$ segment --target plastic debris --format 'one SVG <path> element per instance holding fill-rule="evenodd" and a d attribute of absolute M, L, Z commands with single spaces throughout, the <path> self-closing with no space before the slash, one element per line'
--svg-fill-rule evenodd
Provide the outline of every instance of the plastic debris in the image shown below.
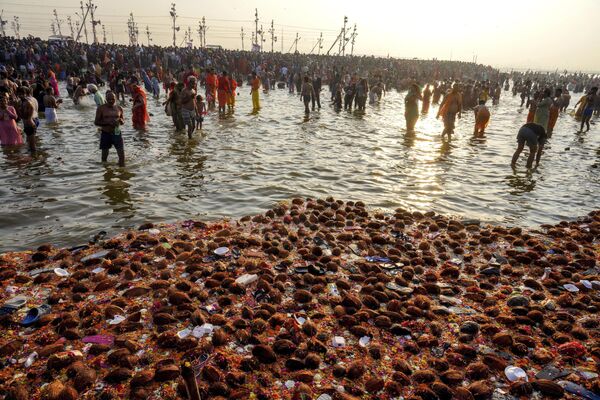
<path fill-rule="evenodd" d="M 528 381 L 528 378 L 526 373 L 522 368 L 514 366 L 509 366 L 505 368 L 504 372 L 506 376 L 509 381 L 514 382 L 519 380 L 523 380 Z"/>

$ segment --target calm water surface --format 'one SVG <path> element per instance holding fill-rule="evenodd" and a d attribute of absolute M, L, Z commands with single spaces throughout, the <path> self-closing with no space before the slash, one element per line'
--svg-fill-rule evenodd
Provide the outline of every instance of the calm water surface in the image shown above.
<path fill-rule="evenodd" d="M 368 106 L 365 114 L 342 111 L 336 114 L 326 100 L 322 110 L 305 118 L 300 100 L 281 89 L 261 95 L 262 111 L 252 115 L 249 87 L 240 88 L 235 113 L 222 119 L 213 112 L 206 117 L 203 131 L 188 141 L 186 134 L 175 132 L 158 101 L 149 99 L 149 108 L 154 115 L 146 133 L 136 132 L 131 127 L 130 107 L 125 110 L 127 123 L 123 132 L 128 166 L 119 169 L 113 148 L 107 165 L 100 163 L 99 136 L 93 122 L 95 107 L 91 98 L 76 107 L 68 98 L 59 113 L 60 123 L 53 127 L 42 124 L 38 132 L 40 153 L 32 159 L 24 149 L 0 151 L 0 251 L 24 249 L 48 242 L 63 246 L 80 244 L 101 230 L 114 233 L 146 221 L 176 221 L 190 218 L 211 219 L 228 216 L 235 217 L 262 212 L 276 202 L 298 196 L 325 197 L 362 200 L 373 207 L 427 210 L 506 224 L 536 225 L 576 217 L 599 207 L 600 179 L 600 137 L 597 123 L 588 134 L 576 134 L 578 123 L 568 114 L 561 115 L 538 170 L 532 173 L 525 172 L 523 155 L 516 173 L 509 167 L 518 128 L 525 122 L 527 110 L 519 108 L 520 99 L 504 91 L 499 105 L 491 107 L 492 120 L 484 139 L 472 136 L 473 114 L 466 112 L 451 140 L 441 140 L 442 122 L 435 119 L 437 105 L 418 121 L 416 135 L 407 135 L 405 131 L 403 93 L 392 92 L 377 106 Z M 575 94 L 572 104 L 581 96 Z"/>

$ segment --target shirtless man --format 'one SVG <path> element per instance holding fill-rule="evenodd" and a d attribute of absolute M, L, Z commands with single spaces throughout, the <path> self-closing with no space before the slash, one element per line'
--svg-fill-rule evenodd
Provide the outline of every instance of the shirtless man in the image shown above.
<path fill-rule="evenodd" d="M 101 127 L 101 131 L 100 148 L 102 152 L 102 162 L 106 162 L 108 157 L 109 150 L 113 145 L 117 152 L 119 160 L 119 166 L 122 167 L 125 165 L 125 159 L 123 145 L 123 141 L 121 133 L 120 126 L 124 124 L 124 119 L 123 110 L 121 106 L 116 105 L 116 97 L 115 93 L 111 91 L 107 91 L 106 96 L 106 103 L 97 108 L 95 120 L 95 125 Z"/>
<path fill-rule="evenodd" d="M 194 131 L 196 123 L 196 112 L 195 114 L 196 107 L 195 100 L 196 96 L 196 92 L 194 88 L 196 87 L 196 78 L 192 76 L 189 76 L 187 87 L 184 88 L 181 93 L 181 111 L 183 120 L 185 125 L 187 126 L 188 136 L 191 139 L 192 134 Z"/>
<path fill-rule="evenodd" d="M 48 87 L 45 91 L 46 94 L 44 95 L 43 100 L 45 108 L 45 118 L 47 123 L 54 123 L 58 122 L 57 114 L 56 110 L 57 110 L 60 103 L 63 101 L 60 99 L 57 100 L 54 95 L 54 91 L 52 87 Z"/>
<path fill-rule="evenodd" d="M 36 152 L 35 136 L 37 129 L 36 118 L 37 120 L 37 100 L 31 96 L 30 88 L 21 86 L 17 90 L 17 95 L 20 100 L 18 107 L 18 116 L 23 120 L 24 130 L 26 135 L 29 148 L 32 153 Z"/>
<path fill-rule="evenodd" d="M 83 82 L 80 82 L 77 86 L 73 94 L 73 101 L 76 106 L 80 103 L 80 99 L 84 97 L 86 94 L 86 90 Z"/>

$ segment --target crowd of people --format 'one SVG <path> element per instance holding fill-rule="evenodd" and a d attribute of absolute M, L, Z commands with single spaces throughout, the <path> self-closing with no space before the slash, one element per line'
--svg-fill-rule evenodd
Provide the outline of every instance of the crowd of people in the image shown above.
<path fill-rule="evenodd" d="M 30 151 L 36 152 L 35 136 L 41 114 L 49 124 L 58 122 L 57 111 L 66 97 L 78 105 L 82 98 L 92 95 L 97 108 L 95 123 L 100 129 L 100 145 L 103 161 L 107 160 L 109 149 L 115 147 L 121 166 L 125 163 L 121 127 L 125 122 L 123 107 L 128 96 L 131 102 L 131 122 L 134 129 L 144 131 L 150 119 L 147 94 L 158 100 L 164 95 L 164 110 L 177 130 L 185 130 L 190 138 L 196 129 L 201 129 L 205 114 L 214 111 L 223 114 L 234 109 L 239 86 L 249 85 L 254 113 L 260 111 L 260 93 L 284 87 L 300 97 L 306 114 L 321 108 L 321 93 L 328 85 L 332 109 L 365 111 L 367 105 L 379 102 L 388 90 L 408 91 L 404 97 L 407 134 L 413 133 L 420 115 L 428 113 L 431 104 L 439 104 L 437 116 L 443 120 L 443 135 L 451 136 L 464 110 L 473 110 L 475 118 L 474 135 L 483 135 L 491 117 L 487 103 L 498 104 L 503 90 L 508 93 L 512 82 L 512 95 L 521 97 L 521 105 L 528 108 L 527 124 L 519 130 L 517 150 L 513 159 L 513 166 L 526 142 L 539 161 L 545 139 L 551 135 L 559 113 L 566 110 L 570 103 L 570 92 L 587 92 L 577 104 L 576 117 L 581 118 L 581 132 L 585 126 L 589 131 L 591 115 L 600 113 L 600 96 L 596 93 L 600 78 L 596 75 L 584 74 L 524 72 L 503 73 L 491 67 L 458 61 L 414 60 L 374 57 L 344 57 L 323 55 L 289 54 L 189 48 L 128 46 L 111 44 L 87 44 L 72 42 L 49 42 L 34 38 L 20 39 L 0 37 L 0 144 L 6 146 L 20 145 L 24 142 L 17 121 L 21 121 Z M 66 81 L 66 96 L 61 96 L 58 80 Z M 107 89 L 104 97 L 98 88 L 103 86 Z M 529 156 L 528 167 L 532 166 L 533 157 Z"/>

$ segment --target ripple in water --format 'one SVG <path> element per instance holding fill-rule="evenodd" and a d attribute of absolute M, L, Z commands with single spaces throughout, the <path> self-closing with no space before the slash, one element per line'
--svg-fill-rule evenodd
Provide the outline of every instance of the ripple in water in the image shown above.
<path fill-rule="evenodd" d="M 160 222 L 197 218 L 210 219 L 228 216 L 236 217 L 262 212 L 276 202 L 297 196 L 324 197 L 363 200 L 373 207 L 429 210 L 505 224 L 537 225 L 582 215 L 598 207 L 597 195 L 600 191 L 600 138 L 594 134 L 596 125 L 589 134 L 576 134 L 578 123 L 568 114 L 561 114 L 538 170 L 532 173 L 525 172 L 523 155 L 517 173 L 509 167 L 518 128 L 525 122 L 527 112 L 519 107 L 519 99 L 504 91 L 499 106 L 490 106 L 492 120 L 485 138 L 473 138 L 473 114 L 466 111 L 451 141 L 441 139 L 442 123 L 435 119 L 436 105 L 417 123 L 415 135 L 405 133 L 403 93 L 390 92 L 380 105 L 369 106 L 366 113 L 335 111 L 325 103 L 323 109 L 305 118 L 302 102 L 285 90 L 276 90 L 261 99 L 262 109 L 259 114 L 251 113 L 251 98 L 242 90 L 233 115 L 221 119 L 213 112 L 205 118 L 204 129 L 189 141 L 185 133 L 175 132 L 159 101 L 149 100 L 149 109 L 153 116 L 147 133 L 133 131 L 130 121 L 130 108 L 125 109 L 127 121 L 124 132 L 127 166 L 119 169 L 113 149 L 107 165 L 100 163 L 99 136 L 93 124 L 95 109 L 90 98 L 76 108 L 69 99 L 59 112 L 60 124 L 50 127 L 43 123 L 39 131 L 39 154 L 31 158 L 24 149 L 2 149 L 0 159 L 0 251 L 24 249 L 48 242 L 63 246 L 79 244 L 101 230 L 113 232 L 149 221 Z"/>

